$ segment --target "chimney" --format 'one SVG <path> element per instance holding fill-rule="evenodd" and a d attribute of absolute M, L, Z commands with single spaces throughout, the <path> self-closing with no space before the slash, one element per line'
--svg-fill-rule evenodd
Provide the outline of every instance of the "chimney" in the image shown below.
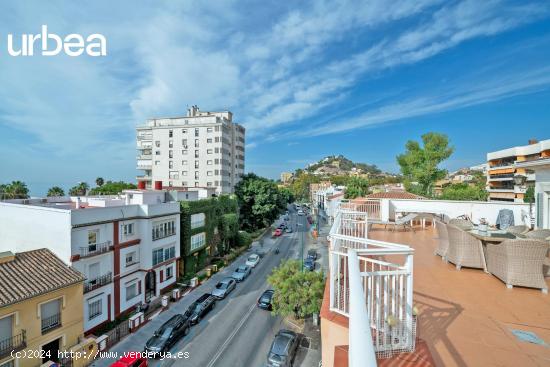
<path fill-rule="evenodd" d="M 536 139 L 530 139 L 528 142 L 529 145 L 537 144 L 538 142 L 538 140 Z"/>

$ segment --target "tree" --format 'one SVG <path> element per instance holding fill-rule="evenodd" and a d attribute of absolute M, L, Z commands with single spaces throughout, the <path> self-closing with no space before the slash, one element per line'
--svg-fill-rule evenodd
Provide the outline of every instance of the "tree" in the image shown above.
<path fill-rule="evenodd" d="M 296 201 L 309 201 L 309 191 L 311 183 L 316 183 L 320 182 L 320 178 L 314 175 L 303 172 L 299 174 L 295 174 L 295 178 L 290 186 L 290 189 Z"/>
<path fill-rule="evenodd" d="M 236 195 L 240 212 L 240 220 L 242 229 L 254 231 L 261 228 L 269 226 L 278 216 L 281 210 L 281 202 L 279 189 L 273 182 L 265 178 L 260 177 L 250 172 L 242 178 L 235 188 L 235 195 Z"/>
<path fill-rule="evenodd" d="M 279 188 L 279 208 L 283 210 L 285 210 L 288 204 L 294 202 L 294 195 L 293 195 L 291 190 L 285 187 L 281 187 L 283 188 Z"/>
<path fill-rule="evenodd" d="M 482 189 L 478 186 L 474 185 L 470 185 L 467 183 L 456 183 L 444 187 L 441 195 L 438 199 L 449 200 L 476 201 L 487 201 L 488 194 L 484 187 Z"/>
<path fill-rule="evenodd" d="M 0 199 L 27 199 L 29 196 L 29 191 L 25 183 L 21 181 L 13 181 L 9 184 L 5 185 L 0 185 Z"/>
<path fill-rule="evenodd" d="M 535 201 L 535 190 L 534 186 L 530 185 L 527 189 L 524 196 L 524 202 L 527 203 L 534 203 Z"/>
<path fill-rule="evenodd" d="M 60 197 L 65 196 L 64 190 L 60 187 L 58 186 L 54 186 L 49 189 L 48 188 L 47 197 Z"/>
<path fill-rule="evenodd" d="M 98 177 L 97 179 L 96 177 L 95 183 L 96 181 L 96 186 L 100 187 L 103 186 L 104 182 L 104 179 L 102 177 Z"/>
<path fill-rule="evenodd" d="M 72 196 L 85 196 L 89 188 L 89 185 L 85 182 L 80 182 L 79 184 L 73 187 L 69 190 L 69 195 Z"/>
<path fill-rule="evenodd" d="M 346 186 L 345 197 L 347 199 L 353 199 L 359 197 L 363 197 L 369 193 L 369 184 L 367 180 L 363 178 L 357 177 L 350 177 Z"/>
<path fill-rule="evenodd" d="M 136 185 L 131 183 L 127 183 L 122 181 L 115 182 L 111 181 L 107 181 L 100 186 L 90 190 L 90 195 L 116 195 L 120 193 L 124 190 L 131 189 L 136 189 Z"/>
<path fill-rule="evenodd" d="M 301 272 L 301 261 L 293 260 L 287 260 L 273 270 L 271 274 L 268 278 L 268 282 L 272 285 L 275 292 L 272 301 L 273 309 L 272 313 L 283 316 L 294 316 L 297 318 L 303 318 L 314 313 L 319 313 L 322 301 L 324 289 L 324 276 L 322 272 Z"/>
<path fill-rule="evenodd" d="M 415 192 L 413 183 L 417 183 L 417 193 L 427 196 L 431 196 L 434 184 L 437 180 L 442 179 L 446 176 L 446 170 L 437 168 L 441 162 L 450 157 L 453 152 L 454 148 L 449 145 L 449 141 L 446 135 L 432 132 L 422 135 L 422 136 L 423 148 L 417 141 L 408 141 L 406 144 L 406 152 L 397 156 L 397 161 L 400 166 L 407 188 Z"/>
<path fill-rule="evenodd" d="M 220 232 L 223 251 L 222 253 L 226 253 L 229 248 L 235 246 L 237 242 L 239 230 L 239 226 L 238 215 L 235 213 L 229 213 L 223 214 L 220 218 Z"/>

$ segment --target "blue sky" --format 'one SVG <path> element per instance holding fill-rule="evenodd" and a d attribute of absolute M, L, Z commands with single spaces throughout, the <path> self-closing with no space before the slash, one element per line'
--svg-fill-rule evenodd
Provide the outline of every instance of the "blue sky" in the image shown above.
<path fill-rule="evenodd" d="M 365 0 L 361 1 L 179 1 L 101 1 L 85 6 L 73 2 L 3 1 L 0 7 L 0 137 L 0 183 L 18 179 L 26 181 L 35 196 L 42 194 L 53 184 L 67 188 L 82 180 L 92 183 L 97 175 L 109 179 L 134 181 L 137 172 L 135 168 L 135 127 L 149 117 L 183 115 L 188 105 L 197 104 L 203 110 L 229 109 L 247 128 L 246 169 L 272 178 L 331 154 L 343 154 L 356 161 L 376 164 L 386 171 L 399 171 L 394 160 L 408 139 L 418 139 L 424 132 L 437 131 L 448 134 L 456 150 L 444 166 L 453 169 L 483 162 L 488 151 L 525 144 L 529 138 L 550 139 L 550 4 L 546 1 L 519 1 Z M 60 35 L 101 33 L 107 37 L 107 57 L 10 57 L 6 51 L 7 34 L 39 33 L 42 24 L 48 25 L 49 31 Z"/>

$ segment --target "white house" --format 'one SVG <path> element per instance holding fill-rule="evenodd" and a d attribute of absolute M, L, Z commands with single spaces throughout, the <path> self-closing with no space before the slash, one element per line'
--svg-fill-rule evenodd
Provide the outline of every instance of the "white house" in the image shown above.
<path fill-rule="evenodd" d="M 117 196 L 82 197 L 15 200 L 0 202 L 0 251 L 19 252 L 46 247 L 85 276 L 84 291 L 84 330 L 89 333 L 95 328 L 135 308 L 138 303 L 158 297 L 161 291 L 176 282 L 180 255 L 180 207 L 178 202 L 168 202 L 164 191 L 128 190 Z"/>
<path fill-rule="evenodd" d="M 531 170 L 535 172 L 535 201 L 533 210 L 536 220 L 535 224 L 537 228 L 550 228 L 550 150 L 548 150 L 546 154 L 539 159 L 529 161 L 519 162 L 515 164 L 516 167 Z"/>

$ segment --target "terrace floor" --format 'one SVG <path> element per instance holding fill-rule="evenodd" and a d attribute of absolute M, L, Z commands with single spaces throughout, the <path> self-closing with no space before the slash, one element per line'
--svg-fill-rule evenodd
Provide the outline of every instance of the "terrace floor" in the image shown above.
<path fill-rule="evenodd" d="M 394 232 L 375 225 L 369 233 L 369 238 L 410 245 L 415 249 L 414 264 L 414 302 L 419 310 L 418 336 L 426 341 L 435 363 L 439 366 L 550 366 L 550 295 L 543 294 L 540 290 L 516 287 L 509 289 L 497 278 L 480 270 L 463 268 L 459 272 L 453 264 L 443 262 L 440 257 L 433 254 L 436 244 L 436 231 L 430 227 L 426 229 L 418 228 L 416 232 L 398 230 Z M 512 334 L 511 330 L 517 330 L 533 332 L 547 344 L 542 345 L 521 341 Z M 550 286 L 550 277 L 546 281 Z"/>

